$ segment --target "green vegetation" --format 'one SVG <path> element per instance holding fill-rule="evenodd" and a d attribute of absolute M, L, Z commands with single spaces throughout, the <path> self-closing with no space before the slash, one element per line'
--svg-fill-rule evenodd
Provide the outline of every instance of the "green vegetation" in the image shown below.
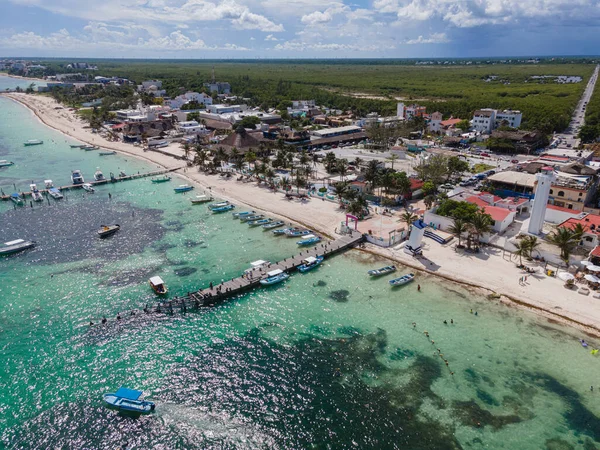
<path fill-rule="evenodd" d="M 569 258 L 573 250 L 581 240 L 586 229 L 580 224 L 576 224 L 573 228 L 560 227 L 547 237 L 548 241 L 557 246 L 561 252 L 561 258 L 568 266 L 569 262 Z"/>
<path fill-rule="evenodd" d="M 481 163 L 477 163 L 471 168 L 471 172 L 476 174 L 484 172 L 495 168 L 495 166 L 492 166 L 487 164 Z"/>
<path fill-rule="evenodd" d="M 430 158 L 414 167 L 417 176 L 426 183 L 423 188 L 425 194 L 433 194 L 441 184 L 448 181 L 454 176 L 460 175 L 463 172 L 469 170 L 469 164 L 456 156 L 449 157 L 441 154 L 437 154 L 430 157 Z"/>
<path fill-rule="evenodd" d="M 476 248 L 478 248 L 481 238 L 492 230 L 493 221 L 490 215 L 485 213 L 485 209 L 481 209 L 476 205 L 466 202 L 445 199 L 440 204 L 436 212 L 439 215 L 454 218 L 453 225 L 450 226 L 449 231 L 458 238 L 458 247 L 462 248 L 462 238 L 463 234 L 467 233 L 467 246 L 470 250 L 474 242 Z"/>
<path fill-rule="evenodd" d="M 310 61 L 192 61 L 97 60 L 98 74 L 125 77 L 137 82 L 149 79 L 163 80 L 163 86 L 172 97 L 187 89 L 203 91 L 203 83 L 210 81 L 213 65 L 219 80 L 229 81 L 235 94 L 251 99 L 250 103 L 266 107 L 283 107 L 295 99 L 315 99 L 318 104 L 344 110 L 353 110 L 362 116 L 374 110 L 386 115 L 395 114 L 397 101 L 414 102 L 427 106 L 429 113 L 438 110 L 446 116 L 452 115 L 466 119 L 470 118 L 474 110 L 485 107 L 520 109 L 524 117 L 522 129 L 539 129 L 547 133 L 564 129 L 568 125 L 571 114 L 593 70 L 592 64 L 553 64 L 519 65 L 497 64 L 438 66 L 417 66 L 409 61 L 357 60 L 345 60 L 337 62 Z M 584 82 L 576 84 L 562 84 L 529 78 L 536 75 L 562 75 L 581 76 Z M 66 61 L 50 60 L 43 62 L 51 71 L 63 72 Z M 486 83 L 491 75 L 497 77 Z"/>
<path fill-rule="evenodd" d="M 599 138 L 600 138 L 600 86 L 597 85 L 592 96 L 586 107 L 585 120 L 585 125 L 582 126 L 580 131 L 579 136 L 584 143 L 588 143 L 593 142 Z"/>

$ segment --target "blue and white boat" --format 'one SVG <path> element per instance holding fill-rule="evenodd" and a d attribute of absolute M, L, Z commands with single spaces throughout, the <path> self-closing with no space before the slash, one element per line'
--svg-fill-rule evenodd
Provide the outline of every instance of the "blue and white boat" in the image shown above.
<path fill-rule="evenodd" d="M 403 275 L 404 276 L 389 281 L 389 283 L 392 287 L 401 286 L 406 284 L 414 280 L 415 274 L 411 273 Z"/>
<path fill-rule="evenodd" d="M 177 193 L 181 193 L 190 191 L 194 189 L 194 187 L 186 184 L 182 185 L 181 185 L 173 189 Z"/>
<path fill-rule="evenodd" d="M 282 226 L 286 224 L 282 221 L 272 221 L 272 222 L 262 225 L 265 231 L 266 230 L 277 228 Z M 280 234 L 284 234 L 282 233 L 277 233 Z M 277 230 L 275 231 L 279 231 L 281 230 Z"/>
<path fill-rule="evenodd" d="M 395 265 L 389 265 L 391 266 L 386 266 L 378 269 L 370 270 L 367 273 L 372 277 L 377 277 L 385 275 L 389 273 L 395 272 L 397 270 Z"/>
<path fill-rule="evenodd" d="M 12 193 L 10 197 L 11 201 L 17 205 L 20 206 L 24 205 L 24 201 L 20 194 L 18 193 Z"/>
<path fill-rule="evenodd" d="M 212 213 L 221 213 L 229 211 L 235 208 L 235 205 L 231 204 L 230 204 L 217 208 L 213 208 L 211 209 Z"/>
<path fill-rule="evenodd" d="M 255 213 L 255 211 L 246 211 L 242 212 L 236 212 L 232 213 L 233 218 L 237 218 L 240 219 L 247 216 L 254 215 Z"/>
<path fill-rule="evenodd" d="M 83 175 L 82 175 L 80 170 L 75 170 L 73 171 L 72 172 L 71 179 L 73 184 L 76 185 L 83 184 L 84 182 L 84 180 Z"/>
<path fill-rule="evenodd" d="M 15 163 L 5 160 L 0 160 L 0 167 L 6 167 L 11 166 Z"/>
<path fill-rule="evenodd" d="M 285 233 L 291 229 L 292 228 L 283 228 L 285 229 L 276 230 L 272 230 L 272 233 L 275 235 L 282 235 L 287 234 Z"/>
<path fill-rule="evenodd" d="M 247 222 L 247 224 L 251 227 L 259 226 L 268 224 L 273 221 L 272 220 L 271 218 L 263 218 L 265 219 L 261 219 Z"/>
<path fill-rule="evenodd" d="M 311 234 L 313 233 L 309 230 L 296 228 L 292 228 L 285 231 L 286 236 L 289 237 L 299 237 L 306 236 Z"/>
<path fill-rule="evenodd" d="M 0 256 L 8 255 L 16 253 L 31 248 L 35 246 L 35 241 L 27 241 L 22 239 L 18 239 L 8 242 L 4 243 L 0 248 Z"/>
<path fill-rule="evenodd" d="M 42 145 L 43 143 L 43 141 L 41 140 L 29 140 L 24 143 L 24 146 L 29 146 Z"/>
<path fill-rule="evenodd" d="M 323 256 L 318 256 L 314 257 L 310 256 L 303 260 L 303 264 L 298 267 L 298 271 L 302 272 L 303 273 L 313 269 L 314 268 L 318 266 L 323 262 L 324 258 Z"/>
<path fill-rule="evenodd" d="M 55 187 L 53 187 L 48 189 L 48 194 L 55 199 L 62 199 L 63 197 L 63 195 L 59 189 Z"/>
<path fill-rule="evenodd" d="M 143 393 L 142 391 L 135 390 L 123 387 L 120 387 L 117 392 L 104 394 L 104 400 L 110 409 L 115 409 L 121 412 L 125 412 L 137 414 L 149 414 L 155 410 L 155 406 L 154 402 L 144 400 L 140 400 Z"/>
<path fill-rule="evenodd" d="M 267 277 L 261 280 L 260 279 L 260 283 L 265 286 L 272 285 L 282 282 L 289 278 L 289 275 L 280 269 L 276 269 L 267 273 Z"/>
<path fill-rule="evenodd" d="M 252 214 L 254 215 L 250 215 L 242 217 L 240 219 L 241 222 L 246 222 L 260 220 L 266 217 L 262 214 Z"/>
<path fill-rule="evenodd" d="M 101 168 L 97 168 L 97 170 L 94 174 L 94 180 L 99 182 L 102 181 L 106 181 L 106 179 L 100 169 Z"/>
<path fill-rule="evenodd" d="M 208 205 L 209 210 L 210 209 L 219 208 L 229 205 L 231 203 L 228 201 L 223 201 L 221 202 L 215 203 Z"/>
<path fill-rule="evenodd" d="M 322 240 L 321 237 L 313 234 L 310 234 L 303 236 L 301 240 L 296 243 L 300 246 L 306 246 L 318 243 Z"/>
<path fill-rule="evenodd" d="M 33 201 L 37 202 L 41 202 L 43 201 L 43 197 L 41 193 L 38 189 L 36 185 L 37 184 L 30 184 L 30 190 L 32 197 Z"/>

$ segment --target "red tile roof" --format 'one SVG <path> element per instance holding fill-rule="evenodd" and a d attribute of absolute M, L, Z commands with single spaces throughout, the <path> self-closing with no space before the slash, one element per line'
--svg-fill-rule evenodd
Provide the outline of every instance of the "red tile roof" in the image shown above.
<path fill-rule="evenodd" d="M 490 215 L 494 221 L 498 221 L 500 222 L 506 219 L 512 212 L 508 209 L 494 206 L 487 206 L 483 208 L 485 213 Z"/>
<path fill-rule="evenodd" d="M 466 197 L 466 201 L 470 203 L 476 204 L 478 206 L 483 207 L 487 207 L 492 206 L 478 196 L 471 196 L 467 198 Z"/>
<path fill-rule="evenodd" d="M 590 256 L 593 256 L 600 257 L 600 246 L 597 246 L 590 252 Z"/>
<path fill-rule="evenodd" d="M 446 127 L 455 125 L 462 121 L 462 119 L 448 119 L 444 121 L 441 121 L 441 126 Z"/>
<path fill-rule="evenodd" d="M 413 191 L 413 192 L 419 189 L 424 185 L 424 181 L 413 178 L 410 178 L 411 186 L 411 191 Z"/>
<path fill-rule="evenodd" d="M 592 230 L 596 232 L 600 231 L 600 215 L 588 214 L 582 219 L 574 218 L 570 218 L 566 220 L 558 226 L 573 229 L 575 225 L 580 224 L 587 230 Z"/>
<path fill-rule="evenodd" d="M 548 204 L 547 203 L 546 208 L 549 209 L 571 213 L 578 216 L 579 212 L 572 209 L 569 209 L 564 207 L 560 207 L 556 205 Z"/>

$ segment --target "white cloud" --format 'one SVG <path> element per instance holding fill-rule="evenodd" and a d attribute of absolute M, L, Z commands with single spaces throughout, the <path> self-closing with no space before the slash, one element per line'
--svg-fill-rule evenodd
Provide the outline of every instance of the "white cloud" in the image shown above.
<path fill-rule="evenodd" d="M 322 43 L 324 42 L 311 43 L 300 41 L 287 41 L 281 44 L 277 44 L 274 48 L 274 50 L 283 51 L 297 51 L 302 52 L 311 50 L 319 52 L 344 51 L 357 52 L 375 52 L 383 50 L 389 50 L 394 48 L 393 46 L 379 45 L 366 45 L 343 43 Z"/>
<path fill-rule="evenodd" d="M 270 34 L 265 37 L 265 41 L 278 41 L 278 39 L 271 34 Z"/>
<path fill-rule="evenodd" d="M 327 11 L 323 12 L 319 11 L 315 11 L 311 13 L 303 16 L 302 15 L 301 22 L 308 25 L 322 24 L 330 22 L 332 19 L 332 14 Z"/>
<path fill-rule="evenodd" d="M 449 41 L 445 33 L 434 33 L 426 38 L 421 35 L 414 39 L 406 40 L 405 43 L 408 44 L 434 44 L 445 43 L 449 42 Z"/>

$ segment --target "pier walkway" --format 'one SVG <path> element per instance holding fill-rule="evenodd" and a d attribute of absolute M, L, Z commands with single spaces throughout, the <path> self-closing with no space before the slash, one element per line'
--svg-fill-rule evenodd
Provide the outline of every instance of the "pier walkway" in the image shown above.
<path fill-rule="evenodd" d="M 351 248 L 362 242 L 364 238 L 360 232 L 353 230 L 350 234 L 344 235 L 332 241 L 322 242 L 315 247 L 301 249 L 300 253 L 293 257 L 271 264 L 268 268 L 256 269 L 247 276 L 241 276 L 195 292 L 183 297 L 177 297 L 168 301 L 158 303 L 152 310 L 147 306 L 143 311 L 147 313 L 154 312 L 165 312 L 172 313 L 177 310 L 183 312 L 204 307 L 214 306 L 228 298 L 234 297 L 254 288 L 261 286 L 260 280 L 267 277 L 267 272 L 279 269 L 289 273 L 301 265 L 303 260 L 310 256 L 322 256 L 326 258 Z"/>
<path fill-rule="evenodd" d="M 117 182 L 161 175 L 176 171 L 185 167 L 183 166 L 174 168 L 159 170 L 140 174 L 140 173 L 128 175 L 122 177 L 118 176 L 100 181 L 89 181 L 85 182 L 94 186 L 107 184 Z M 75 185 L 71 184 L 72 185 L 58 186 L 56 187 L 62 191 L 64 190 L 79 189 L 83 186 L 80 184 Z M 10 195 L 7 195 L 2 189 L 0 199 L 6 201 L 10 200 Z M 31 191 L 18 192 L 24 198 L 31 195 Z M 45 194 L 47 193 L 47 189 L 39 189 L 40 193 Z"/>

